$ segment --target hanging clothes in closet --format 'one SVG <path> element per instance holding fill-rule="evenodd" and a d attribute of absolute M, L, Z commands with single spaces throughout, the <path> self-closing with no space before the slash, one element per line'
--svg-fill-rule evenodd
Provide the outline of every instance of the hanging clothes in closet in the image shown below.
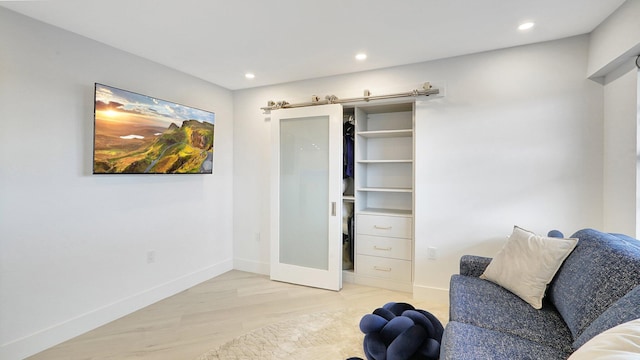
<path fill-rule="evenodd" d="M 347 121 L 344 122 L 343 128 L 344 138 L 343 155 L 344 159 L 343 164 L 343 178 L 354 178 L 354 148 L 355 126 L 352 115 L 350 116 Z"/>
<path fill-rule="evenodd" d="M 343 189 L 343 195 L 352 195 L 353 191 L 354 165 L 354 153 L 355 125 L 353 116 L 348 116 L 344 122 L 343 127 L 343 180 L 344 184 Z M 343 269 L 353 269 L 354 253 L 355 248 L 354 243 L 354 211 L 352 202 L 343 203 Z"/>

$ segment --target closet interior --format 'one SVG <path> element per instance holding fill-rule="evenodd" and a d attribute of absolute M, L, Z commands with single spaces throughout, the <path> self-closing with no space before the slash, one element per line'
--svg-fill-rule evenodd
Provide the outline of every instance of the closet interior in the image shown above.
<path fill-rule="evenodd" d="M 347 281 L 405 291 L 412 291 L 413 255 L 413 215 L 414 199 L 413 195 L 414 123 L 414 102 L 364 104 L 343 108 L 343 125 L 344 133 L 343 150 L 344 156 L 343 191 L 343 278 Z"/>

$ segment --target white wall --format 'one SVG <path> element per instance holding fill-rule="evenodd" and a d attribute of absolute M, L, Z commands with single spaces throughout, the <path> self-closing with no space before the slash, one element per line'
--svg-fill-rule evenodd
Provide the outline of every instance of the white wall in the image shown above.
<path fill-rule="evenodd" d="M 0 8 L 0 359 L 17 359 L 34 353 L 180 291 L 232 268 L 232 197 L 233 99 L 230 91 L 156 64 Z M 92 175 L 93 97 L 94 81 L 216 112 L 215 175 Z M 157 262 L 147 265 L 146 254 L 156 250 Z"/>
<path fill-rule="evenodd" d="M 235 123 L 234 160 L 234 264 L 239 269 L 268 273 L 269 253 L 269 154 L 270 120 L 258 109 L 270 100 L 308 101 L 310 96 L 334 94 L 341 98 L 361 96 L 364 89 L 370 89 L 373 95 L 419 88 L 424 80 L 445 86 L 445 98 L 426 101 L 421 105 L 416 123 L 416 256 L 415 292 L 418 296 L 447 288 L 450 275 L 457 272 L 459 256 L 466 253 L 492 255 L 497 252 L 514 224 L 542 233 L 555 228 L 570 234 L 583 227 L 600 227 L 602 223 L 602 86 L 585 78 L 588 36 L 582 36 L 557 41 L 405 66 L 234 92 Z M 438 247 L 439 259 L 426 260 L 427 246 Z"/>
<path fill-rule="evenodd" d="M 588 69 L 587 73 L 589 77 L 596 79 L 602 78 L 626 63 L 629 58 L 637 56 L 640 52 L 640 13 L 640 1 L 636 0 L 627 0 L 592 32 L 590 38 Z"/>
<path fill-rule="evenodd" d="M 633 236 L 637 236 L 637 224 L 636 219 L 638 206 L 636 192 L 638 152 L 637 148 L 638 84 L 638 71 L 633 63 L 633 59 L 629 59 L 626 64 L 614 72 L 610 73 L 605 77 L 604 94 L 604 182 L 603 186 L 604 194 L 604 231 L 623 233 Z"/>
<path fill-rule="evenodd" d="M 636 173 L 635 200 L 636 206 L 635 210 L 636 230 L 636 238 L 638 238 L 640 234 L 640 132 L 637 131 L 640 127 L 640 70 L 637 70 L 636 75 L 636 123 L 636 166 L 635 164 Z"/>
<path fill-rule="evenodd" d="M 640 221 L 636 220 L 640 213 L 640 203 L 637 199 L 640 192 L 636 173 L 640 171 L 637 161 L 638 135 L 637 117 L 640 105 L 638 98 L 638 71 L 634 63 L 640 51 L 640 0 L 628 0 L 604 21 L 590 34 L 590 38 L 587 75 L 591 78 L 604 84 L 604 184 L 603 188 L 604 198 L 604 231 L 619 232 L 639 236 Z"/>
<path fill-rule="evenodd" d="M 426 114 L 416 123 L 416 186 L 418 199 L 416 205 L 415 291 L 433 297 L 433 289 L 448 289 L 450 275 L 458 272 L 458 259 L 465 254 L 492 256 L 499 250 L 515 224 L 545 235 L 550 229 L 559 229 L 568 236 L 582 227 L 600 228 L 602 224 L 602 86 L 585 78 L 588 37 L 583 36 L 563 40 L 456 58 L 428 64 L 430 71 L 447 80 L 447 95 L 440 101 L 422 104 Z M 426 255 L 428 246 L 437 248 L 441 258 L 429 261 Z"/>

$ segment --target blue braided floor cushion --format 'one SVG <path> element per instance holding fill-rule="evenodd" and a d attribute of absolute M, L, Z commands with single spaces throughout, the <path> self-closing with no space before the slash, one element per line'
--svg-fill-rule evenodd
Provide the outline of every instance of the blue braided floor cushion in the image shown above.
<path fill-rule="evenodd" d="M 411 304 L 390 302 L 368 314 L 364 315 L 360 322 L 360 330 L 365 334 L 364 343 L 364 353 L 368 360 L 438 360 L 440 351 L 440 345 L 444 328 L 440 321 L 429 312 L 414 308 Z M 356 360 L 359 358 L 352 358 L 348 360 Z"/>

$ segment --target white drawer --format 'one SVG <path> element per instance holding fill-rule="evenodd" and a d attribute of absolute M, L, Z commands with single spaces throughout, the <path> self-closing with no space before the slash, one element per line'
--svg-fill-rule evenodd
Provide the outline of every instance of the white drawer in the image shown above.
<path fill-rule="evenodd" d="M 395 216 L 361 215 L 357 215 L 356 224 L 358 234 L 362 234 L 387 237 L 391 237 L 411 239 L 412 237 L 412 218 L 408 217 Z"/>
<path fill-rule="evenodd" d="M 412 256 L 412 240 L 399 238 L 382 237 L 358 234 L 356 240 L 357 253 L 360 254 L 399 259 L 406 260 L 411 260 Z"/>
<path fill-rule="evenodd" d="M 405 283 L 411 283 L 411 273 L 412 263 L 411 261 L 377 257 L 365 255 L 357 255 L 355 264 L 356 268 L 356 273 L 359 274 Z"/>

